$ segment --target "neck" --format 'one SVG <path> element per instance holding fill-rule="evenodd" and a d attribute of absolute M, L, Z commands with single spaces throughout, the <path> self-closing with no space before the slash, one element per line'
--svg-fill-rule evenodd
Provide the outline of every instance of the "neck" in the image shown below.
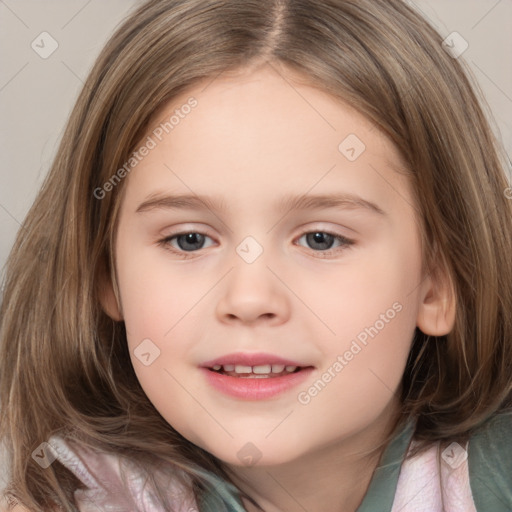
<path fill-rule="evenodd" d="M 342 512 L 356 512 L 366 493 L 374 472 L 387 445 L 385 441 L 396 425 L 398 414 L 386 412 L 371 425 L 355 434 L 326 445 L 312 453 L 307 453 L 287 462 L 278 465 L 245 467 L 231 466 L 227 469 L 237 487 L 253 499 L 267 512 L 303 511 Z M 242 502 L 248 512 L 262 512 L 245 497 Z M 392 406 L 388 410 L 395 410 Z"/>

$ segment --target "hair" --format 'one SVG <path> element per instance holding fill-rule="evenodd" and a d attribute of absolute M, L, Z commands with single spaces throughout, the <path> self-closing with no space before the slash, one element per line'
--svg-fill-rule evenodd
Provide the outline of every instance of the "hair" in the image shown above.
<path fill-rule="evenodd" d="M 502 148 L 490 125 L 465 65 L 442 49 L 442 38 L 420 14 L 400 0 L 152 0 L 137 7 L 120 25 L 100 53 L 76 101 L 48 175 L 17 236 L 6 266 L 0 328 L 0 404 L 0 433 L 12 459 L 9 492 L 33 511 L 57 506 L 76 511 L 72 495 L 79 482 L 59 463 L 42 472 L 30 455 L 37 446 L 56 432 L 73 431 L 85 445 L 130 457 L 151 474 L 151 464 L 166 463 L 188 475 L 196 499 L 201 500 L 209 486 L 204 471 L 230 482 L 224 463 L 178 434 L 160 415 L 142 390 L 131 364 L 123 322 L 115 322 L 102 310 L 98 296 L 102 280 L 111 279 L 116 290 L 113 250 L 124 179 L 99 201 L 94 194 L 130 157 L 158 111 L 197 82 L 264 62 L 282 64 L 312 85 L 351 106 L 371 120 L 395 144 L 407 166 L 419 213 L 424 268 L 436 279 L 448 275 L 456 300 L 455 325 L 447 336 L 427 336 L 417 328 L 401 386 L 401 419 L 415 418 L 414 436 L 422 450 L 435 441 L 465 438 L 490 417 L 512 407 L 512 202 L 505 197 L 507 182 Z"/>

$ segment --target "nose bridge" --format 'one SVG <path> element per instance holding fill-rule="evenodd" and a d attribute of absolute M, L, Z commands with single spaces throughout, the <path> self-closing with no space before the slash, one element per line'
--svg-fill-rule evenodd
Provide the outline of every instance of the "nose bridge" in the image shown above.
<path fill-rule="evenodd" d="M 270 237 L 266 237 L 261 243 L 257 238 L 261 239 L 262 235 L 251 235 L 244 237 L 235 248 L 236 257 L 233 261 L 231 270 L 226 277 L 226 283 L 217 305 L 217 312 L 220 317 L 238 318 L 243 321 L 253 321 L 260 317 L 285 317 L 288 301 L 283 293 L 285 290 L 271 270 L 273 264 L 269 262 L 268 256 L 271 252 L 264 247 L 264 243 L 268 243 Z M 276 261 L 275 265 L 280 266 Z"/>
<path fill-rule="evenodd" d="M 233 248 L 236 254 L 232 261 L 234 267 L 232 271 L 229 279 L 232 290 L 245 296 L 254 296 L 258 293 L 270 293 L 270 290 L 275 288 L 272 282 L 275 278 L 269 268 L 272 264 L 269 260 L 268 237 L 263 240 L 263 235 L 258 235 L 248 234 Z"/>

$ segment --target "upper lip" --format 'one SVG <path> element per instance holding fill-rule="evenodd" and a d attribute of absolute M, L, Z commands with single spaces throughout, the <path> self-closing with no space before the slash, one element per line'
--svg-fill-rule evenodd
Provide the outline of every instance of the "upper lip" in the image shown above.
<path fill-rule="evenodd" d="M 281 364 L 287 366 L 293 366 L 302 367 L 309 366 L 293 360 L 287 359 L 268 353 L 240 353 L 231 353 L 205 362 L 200 365 L 202 367 L 211 368 L 216 365 L 233 365 L 254 366 L 270 364 Z"/>

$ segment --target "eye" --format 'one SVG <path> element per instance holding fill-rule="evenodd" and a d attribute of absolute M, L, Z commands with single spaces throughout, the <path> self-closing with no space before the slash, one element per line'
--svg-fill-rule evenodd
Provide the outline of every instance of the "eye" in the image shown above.
<path fill-rule="evenodd" d="M 192 252 L 203 248 L 205 238 L 211 238 L 204 233 L 196 232 L 186 232 L 184 233 L 178 233 L 165 238 L 158 243 L 163 246 L 163 247 L 173 252 L 179 253 L 183 257 L 188 257 L 187 252 Z M 176 249 L 172 243 L 175 239 L 178 246 Z"/>
<path fill-rule="evenodd" d="M 159 241 L 158 244 L 168 250 L 186 259 L 192 257 L 194 252 L 204 248 L 204 243 L 207 238 L 212 239 L 207 234 L 199 232 L 184 232 L 171 235 Z M 338 242 L 338 248 L 347 248 L 353 245 L 355 242 L 343 236 L 323 231 L 311 231 L 303 234 L 298 240 L 300 240 L 305 237 L 307 243 L 312 245 L 312 249 L 323 257 L 337 253 L 340 250 L 332 250 L 333 242 Z M 176 242 L 177 246 L 172 242 Z"/>
<path fill-rule="evenodd" d="M 307 243 L 312 245 L 312 248 L 320 250 L 314 252 L 319 252 L 323 256 L 329 256 L 339 251 L 331 250 L 333 242 L 338 241 L 341 248 L 347 248 L 354 244 L 354 241 L 340 235 L 338 235 L 324 231 L 312 231 L 304 234 L 297 240 L 300 240 L 305 237 Z"/>

